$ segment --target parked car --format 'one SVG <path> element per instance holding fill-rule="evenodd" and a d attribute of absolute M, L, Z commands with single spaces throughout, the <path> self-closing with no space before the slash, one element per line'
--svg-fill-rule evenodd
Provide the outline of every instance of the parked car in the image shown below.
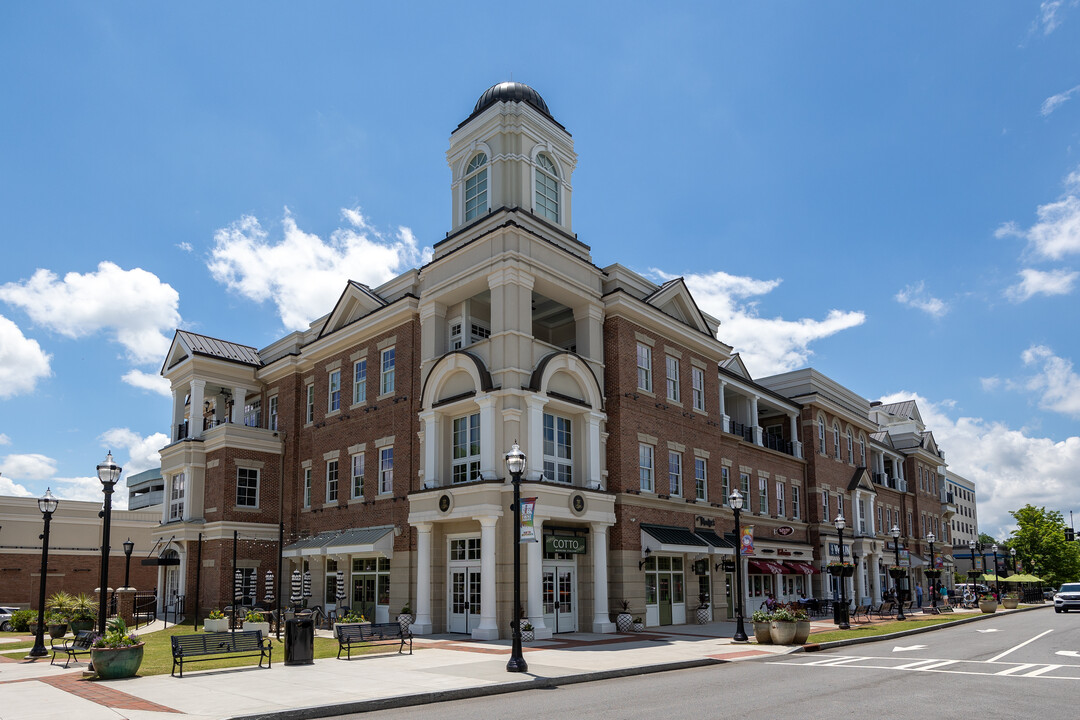
<path fill-rule="evenodd" d="M 11 616 L 18 608 L 6 606 L 0 606 L 0 631 L 5 632 L 10 632 L 14 629 L 11 622 Z"/>
<path fill-rule="evenodd" d="M 1075 583 L 1064 583 L 1060 588 L 1054 598 L 1055 613 L 1067 612 L 1071 609 L 1080 609 L 1080 582 Z"/>
<path fill-rule="evenodd" d="M 1043 589 L 1043 595 L 1044 599 L 1052 601 L 1057 593 L 1057 590 L 1054 588 L 1048 587 Z"/>

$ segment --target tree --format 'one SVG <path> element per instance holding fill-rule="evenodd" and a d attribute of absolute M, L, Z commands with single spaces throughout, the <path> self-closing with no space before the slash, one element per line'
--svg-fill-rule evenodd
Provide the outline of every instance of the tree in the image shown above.
<path fill-rule="evenodd" d="M 1009 512 L 1018 523 L 1007 545 L 1017 549 L 1017 558 L 1021 560 L 1026 571 L 1041 577 L 1050 584 L 1055 585 L 1080 578 L 1080 552 L 1075 543 L 1068 543 L 1065 538 L 1065 525 L 1061 512 L 1049 511 L 1044 507 L 1037 508 L 1029 504 L 1018 510 Z"/>
<path fill-rule="evenodd" d="M 984 548 L 987 548 L 995 544 L 1002 545 L 997 540 L 988 534 L 984 532 L 980 532 L 978 536 L 978 542 L 983 545 Z"/>

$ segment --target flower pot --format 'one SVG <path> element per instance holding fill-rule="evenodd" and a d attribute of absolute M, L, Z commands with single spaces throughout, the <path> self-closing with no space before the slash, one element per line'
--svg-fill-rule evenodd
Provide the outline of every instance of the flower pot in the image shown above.
<path fill-rule="evenodd" d="M 997 602 L 992 600 L 986 601 L 980 600 L 978 604 L 981 611 L 988 614 L 996 612 L 998 606 Z"/>
<path fill-rule="evenodd" d="M 73 634 L 78 634 L 78 632 L 93 630 L 96 624 L 96 620 L 91 619 L 87 620 L 72 620 L 70 623 L 70 628 Z"/>
<path fill-rule="evenodd" d="M 397 620 L 403 631 L 409 631 L 410 627 L 415 621 L 414 615 L 410 613 L 401 613 L 397 615 Z"/>
<path fill-rule="evenodd" d="M 795 622 L 796 628 L 792 644 L 801 645 L 806 643 L 810 633 L 811 625 L 809 620 L 800 620 Z"/>
<path fill-rule="evenodd" d="M 66 623 L 49 623 L 47 626 L 47 630 L 50 637 L 56 639 L 63 638 L 67 633 L 68 627 Z"/>
<path fill-rule="evenodd" d="M 826 569 L 828 569 L 829 574 L 835 577 L 841 577 L 844 569 L 840 566 L 830 566 Z"/>
<path fill-rule="evenodd" d="M 905 577 L 907 576 L 907 571 L 904 569 L 898 569 L 890 568 L 888 572 L 889 576 L 894 579 Z"/>
<path fill-rule="evenodd" d="M 140 643 L 134 646 L 118 648 L 92 648 L 91 653 L 91 661 L 99 679 L 115 679 L 131 677 L 135 676 L 143 659 L 144 643 Z"/>
<path fill-rule="evenodd" d="M 696 612 L 696 618 L 697 624 L 708 624 L 712 618 L 711 611 L 708 605 L 703 606 L 698 608 Z"/>
<path fill-rule="evenodd" d="M 534 630 L 527 630 L 521 629 L 521 638 L 522 642 L 530 642 L 534 641 Z"/>
<path fill-rule="evenodd" d="M 1019 602 L 1018 598 L 1002 598 L 1002 604 L 1005 609 L 1017 609 Z"/>
<path fill-rule="evenodd" d="M 632 623 L 632 631 L 636 633 L 640 633 L 644 631 L 645 627 L 644 622 L 634 621 Z"/>
<path fill-rule="evenodd" d="M 270 630 L 270 624 L 268 621 L 250 622 L 245 620 L 243 623 L 243 630 L 250 631 L 261 630 L 263 639 L 265 639 L 269 636 Z"/>
<path fill-rule="evenodd" d="M 203 622 L 205 632 L 224 632 L 229 630 L 229 618 L 222 618 L 214 619 L 208 618 Z"/>
<path fill-rule="evenodd" d="M 853 577 L 855 569 L 854 565 L 849 565 L 842 568 L 842 577 Z"/>
<path fill-rule="evenodd" d="M 770 628 L 771 622 L 752 622 L 756 641 L 760 644 L 772 644 Z"/>
<path fill-rule="evenodd" d="M 782 645 L 789 645 L 793 642 L 796 631 L 796 623 L 792 621 L 785 621 L 775 620 L 770 623 L 770 636 L 773 644 Z"/>
<path fill-rule="evenodd" d="M 627 633 L 632 631 L 633 621 L 633 616 L 628 613 L 619 613 L 616 619 L 616 625 L 619 632 Z"/>

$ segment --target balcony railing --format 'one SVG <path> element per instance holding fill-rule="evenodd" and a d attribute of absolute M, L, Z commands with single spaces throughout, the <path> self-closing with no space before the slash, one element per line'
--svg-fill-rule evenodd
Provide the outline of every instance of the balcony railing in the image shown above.
<path fill-rule="evenodd" d="M 734 420 L 729 420 L 729 432 L 732 434 L 738 435 L 748 442 L 753 442 L 753 428 L 744 424 L 735 422 Z"/>
<path fill-rule="evenodd" d="M 790 455 L 794 455 L 794 447 L 792 442 L 784 440 L 782 437 L 766 434 L 763 437 L 763 445 L 768 448 L 777 451 Z"/>

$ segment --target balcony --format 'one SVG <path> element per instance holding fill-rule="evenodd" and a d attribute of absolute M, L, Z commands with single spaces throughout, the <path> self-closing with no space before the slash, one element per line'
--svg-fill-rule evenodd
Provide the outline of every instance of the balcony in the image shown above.
<path fill-rule="evenodd" d="M 740 423 L 738 423 L 733 420 L 729 420 L 729 427 L 728 432 L 732 434 L 741 436 L 747 442 L 753 443 L 753 427 Z"/>
<path fill-rule="evenodd" d="M 763 444 L 766 448 L 790 455 L 794 455 L 793 443 L 785 440 L 781 437 L 767 434 L 763 435 Z"/>

